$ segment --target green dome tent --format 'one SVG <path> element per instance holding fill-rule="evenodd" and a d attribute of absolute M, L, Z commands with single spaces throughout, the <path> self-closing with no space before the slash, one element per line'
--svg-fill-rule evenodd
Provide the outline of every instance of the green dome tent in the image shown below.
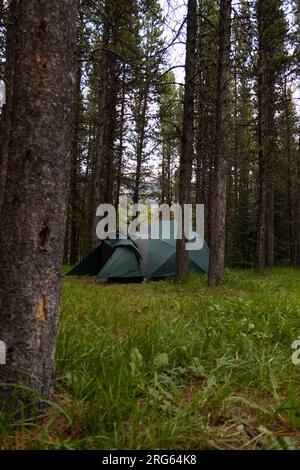
<path fill-rule="evenodd" d="M 167 222 L 163 222 L 164 230 L 170 231 L 170 236 L 166 237 L 162 229 L 162 225 L 160 222 L 156 238 L 141 239 L 121 238 L 112 239 L 108 238 L 102 241 L 97 248 L 90 253 L 87 257 L 70 271 L 67 275 L 94 275 L 103 280 L 146 281 L 152 279 L 159 279 L 175 276 L 176 260 L 176 240 L 174 236 L 174 223 Z M 190 270 L 202 274 L 208 273 L 209 253 L 208 245 L 204 243 L 202 249 L 189 251 L 189 262 Z"/>

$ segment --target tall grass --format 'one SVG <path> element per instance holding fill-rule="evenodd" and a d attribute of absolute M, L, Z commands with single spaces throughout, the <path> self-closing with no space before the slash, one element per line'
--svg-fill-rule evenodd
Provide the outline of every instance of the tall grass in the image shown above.
<path fill-rule="evenodd" d="M 53 449 L 168 449 L 287 449 L 300 448 L 300 399 L 299 395 L 300 369 L 291 362 L 291 343 L 300 336 L 300 272 L 286 268 L 276 268 L 261 275 L 248 271 L 231 270 L 222 286 L 212 290 L 206 288 L 206 278 L 191 274 L 184 282 L 164 281 L 138 285 L 102 285 L 89 278 L 64 278 L 61 329 L 57 351 L 57 384 L 54 402 L 42 415 L 37 411 L 30 419 L 7 412 L 0 415 L 0 448 Z"/>

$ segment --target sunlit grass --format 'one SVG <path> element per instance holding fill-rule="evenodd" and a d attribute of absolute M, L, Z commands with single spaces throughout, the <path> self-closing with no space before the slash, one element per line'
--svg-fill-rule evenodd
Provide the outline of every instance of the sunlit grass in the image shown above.
<path fill-rule="evenodd" d="M 287 449 L 300 448 L 300 366 L 293 365 L 291 343 L 300 336 L 300 272 L 289 268 L 277 268 L 260 275 L 250 271 L 230 270 L 223 285 L 213 290 L 206 288 L 206 277 L 191 275 L 184 282 L 165 281 L 142 284 L 100 284 L 93 278 L 64 278 L 61 330 L 57 352 L 57 382 L 55 402 L 44 414 L 16 420 L 14 416 L 7 414 L 0 416 L 0 439 L 2 448 L 101 449 L 149 449 L 154 448 L 195 449 Z"/>

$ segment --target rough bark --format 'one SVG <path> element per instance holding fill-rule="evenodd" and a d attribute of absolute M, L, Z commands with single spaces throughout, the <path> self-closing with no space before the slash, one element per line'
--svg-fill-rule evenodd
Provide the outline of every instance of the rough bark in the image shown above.
<path fill-rule="evenodd" d="M 262 82 L 263 78 L 260 72 L 258 79 L 258 126 L 259 166 L 259 198 L 258 221 L 256 251 L 256 269 L 259 273 L 265 268 L 266 256 L 266 216 L 267 194 L 267 168 L 264 156 L 263 147 L 263 111 L 265 104 L 263 99 L 262 86 Z M 260 56 L 261 58 L 261 51 Z"/>
<path fill-rule="evenodd" d="M 227 128 L 229 84 L 230 54 L 231 20 L 231 0 L 221 0 L 220 5 L 219 32 L 218 75 L 216 114 L 216 144 L 211 205 L 210 236 L 210 257 L 208 281 L 210 286 L 215 286 L 223 280 L 225 271 L 225 256 L 226 192 L 228 165 L 227 159 L 228 155 Z"/>
<path fill-rule="evenodd" d="M 288 196 L 288 224 L 290 256 L 290 260 L 291 264 L 294 264 L 295 257 L 294 254 L 294 246 L 293 239 L 294 235 L 293 230 L 293 177 L 292 178 L 293 168 L 292 141 L 291 139 L 292 135 L 291 122 L 289 110 L 289 97 L 287 91 L 287 81 L 285 78 L 284 87 L 285 113 L 285 124 L 286 128 L 285 132 L 286 140 L 287 167 L 286 191 Z"/>
<path fill-rule="evenodd" d="M 187 27 L 186 52 L 185 74 L 186 72 L 185 81 L 184 100 L 183 121 L 182 148 L 180 158 L 179 185 L 179 201 L 182 211 L 182 237 L 176 241 L 176 276 L 179 280 L 189 271 L 189 259 L 187 250 L 185 248 L 186 241 L 184 235 L 184 205 L 189 204 L 191 195 L 191 187 L 192 171 L 194 148 L 193 150 L 194 130 L 194 114 L 195 82 L 196 60 L 197 21 L 197 4 L 196 0 L 188 0 Z"/>
<path fill-rule="evenodd" d="M 81 63 L 78 61 L 77 66 L 75 94 L 76 95 L 73 129 L 73 138 L 71 156 L 71 171 L 70 204 L 71 231 L 70 236 L 70 264 L 75 264 L 78 262 L 79 254 L 79 232 L 80 228 L 79 219 L 80 202 L 79 197 L 80 197 L 79 192 L 78 182 L 80 174 L 80 137 L 79 135 L 80 131 L 81 109 Z"/>
<path fill-rule="evenodd" d="M 163 144 L 162 151 L 162 163 L 161 182 L 161 187 L 160 204 L 164 204 L 165 203 L 166 195 L 165 197 L 166 191 L 166 154 L 165 147 Z"/>
<path fill-rule="evenodd" d="M 166 199 L 165 197 L 166 203 L 170 206 L 171 206 L 173 201 L 172 186 L 172 177 L 171 158 L 171 153 L 169 152 L 167 153 L 166 162 L 166 173 L 167 181 L 166 186 L 167 184 L 166 193 Z"/>
<path fill-rule="evenodd" d="M 197 4 L 196 0 L 188 0 L 187 27 L 186 56 L 186 63 L 185 67 L 186 73 L 185 83 L 184 106 L 182 146 L 180 161 L 179 186 L 179 203 L 182 209 L 182 222 L 184 222 L 184 205 L 190 202 L 191 183 L 193 156 L 194 108 L 195 86 L 196 54 L 197 24 Z M 188 253 L 185 247 L 186 239 L 185 241 L 183 226 L 182 227 L 182 237 L 176 241 L 176 277 L 181 278 L 188 272 L 189 266 L 189 262 Z"/>
<path fill-rule="evenodd" d="M 276 48 L 274 45 L 274 41 L 279 39 L 274 38 L 274 22 L 276 18 L 276 2 L 271 2 L 264 0 L 257 0 L 258 42 L 258 68 L 257 77 L 258 99 L 258 132 L 259 154 L 259 198 L 258 219 L 256 253 L 256 270 L 260 273 L 266 266 L 271 267 L 274 263 L 274 195 L 273 172 L 273 157 L 275 142 L 274 131 L 275 104 L 276 60 Z"/>
<path fill-rule="evenodd" d="M 266 223 L 267 231 L 267 238 L 266 243 L 267 241 L 266 258 L 266 267 L 274 267 L 274 241 L 275 243 L 274 234 L 274 190 L 273 181 L 269 182 L 267 193 Z M 270 178 L 272 178 L 272 174 L 273 172 L 271 167 L 269 171 Z"/>
<path fill-rule="evenodd" d="M 103 29 L 100 81 L 100 85 L 99 122 L 97 133 L 96 154 L 93 184 L 93 200 L 92 209 L 93 213 L 92 234 L 92 247 L 98 246 L 99 242 L 96 233 L 96 225 L 97 223 L 96 210 L 99 205 L 103 203 L 113 203 L 113 178 L 114 173 L 113 150 L 115 133 L 116 121 L 117 89 L 117 73 L 116 54 L 110 49 L 114 38 L 114 23 L 117 17 L 120 13 L 120 8 L 116 3 L 111 0 L 106 0 L 105 5 L 105 17 Z"/>
<path fill-rule="evenodd" d="M 0 221 L 0 326 L 1 338 L 7 345 L 7 364 L 0 367 L 0 381 L 26 384 L 50 398 L 53 389 L 54 375 L 54 358 L 57 335 L 60 303 L 59 287 L 64 235 L 69 168 L 71 117 L 75 74 L 74 59 L 76 12 L 77 0 L 19 0 L 18 16 L 15 28 L 14 56 L 15 60 L 8 170 L 6 190 Z"/>
<path fill-rule="evenodd" d="M 145 137 L 146 133 L 146 129 L 147 117 L 146 118 L 148 100 L 149 88 L 147 84 L 145 88 L 141 90 L 139 101 L 140 105 L 140 110 L 138 111 L 137 122 L 137 134 L 138 138 L 137 142 L 136 159 L 136 167 L 134 184 L 133 199 L 134 204 L 139 202 L 140 189 L 142 173 L 143 154 Z"/>
<path fill-rule="evenodd" d="M 195 149 L 196 158 L 195 165 L 195 177 L 196 181 L 195 196 L 195 200 L 196 204 L 205 204 L 205 194 L 207 169 L 205 164 L 205 160 L 204 133 L 203 91 L 204 83 L 204 79 L 202 71 L 203 65 L 201 58 L 203 49 L 202 40 L 202 35 L 198 33 L 197 46 L 196 75 L 198 78 L 196 85 L 195 98 L 195 124 L 196 122 Z M 203 27 L 202 23 L 203 23 L 202 17 L 198 17 L 198 28 L 202 31 Z"/>
<path fill-rule="evenodd" d="M 162 166 L 161 183 L 161 187 L 160 204 L 167 203 L 170 207 L 172 204 L 172 171 L 171 167 L 172 151 L 171 147 L 167 145 L 163 145 L 162 154 Z"/>
<path fill-rule="evenodd" d="M 120 194 L 122 177 L 123 161 L 124 140 L 125 120 L 125 115 L 126 93 L 126 85 L 125 81 L 126 77 L 126 68 L 125 64 L 123 65 L 122 82 L 121 108 L 120 113 L 120 136 L 118 150 L 118 156 L 116 176 L 115 200 L 115 206 L 117 207 L 119 203 Z"/>

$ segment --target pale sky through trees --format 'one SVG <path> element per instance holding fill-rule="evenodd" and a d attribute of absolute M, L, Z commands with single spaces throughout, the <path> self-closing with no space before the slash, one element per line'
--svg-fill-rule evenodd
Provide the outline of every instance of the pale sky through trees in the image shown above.
<path fill-rule="evenodd" d="M 174 67 L 173 72 L 176 78 L 176 82 L 184 84 L 185 74 L 184 68 L 185 54 L 186 24 L 182 27 L 179 35 L 177 38 L 178 31 L 182 24 L 186 16 L 187 8 L 187 4 L 186 0 L 159 0 L 162 6 L 164 18 L 164 25 L 166 44 L 167 45 L 171 44 L 168 50 L 168 59 L 169 57 L 168 66 L 169 68 Z M 300 92 L 299 81 L 292 77 L 292 85 L 294 100 L 298 116 L 300 113 Z M 289 22 L 292 22 L 292 15 L 290 11 L 287 16 Z M 237 9 L 239 8 L 240 2 L 236 2 L 232 5 Z M 288 27 L 291 28 L 291 23 Z"/>
<path fill-rule="evenodd" d="M 186 17 L 187 7 L 186 1 L 182 0 L 160 0 L 163 9 L 166 44 L 167 45 L 172 43 L 168 50 L 169 62 L 169 67 L 176 67 L 173 71 L 177 82 L 183 84 L 185 76 L 184 68 L 185 56 L 185 48 L 186 24 L 182 27 L 179 35 L 177 38 L 178 31 Z"/>

